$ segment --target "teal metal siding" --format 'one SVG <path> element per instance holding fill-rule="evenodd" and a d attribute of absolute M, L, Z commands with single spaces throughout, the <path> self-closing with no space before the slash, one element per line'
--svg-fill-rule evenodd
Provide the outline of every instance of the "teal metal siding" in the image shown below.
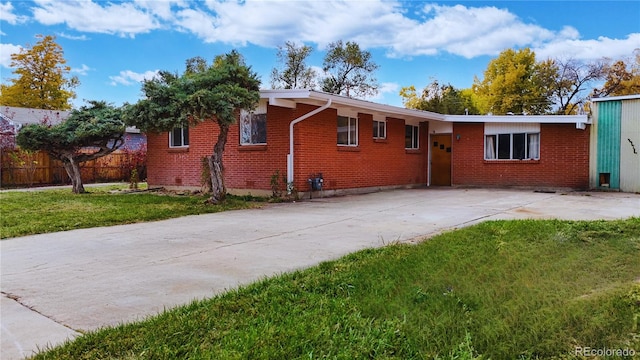
<path fill-rule="evenodd" d="M 622 101 L 607 101 L 598 103 L 598 135 L 597 142 L 598 146 L 597 151 L 597 171 L 598 175 L 604 173 L 610 174 L 609 187 L 614 189 L 618 189 L 620 185 L 620 148 L 621 126 Z"/>

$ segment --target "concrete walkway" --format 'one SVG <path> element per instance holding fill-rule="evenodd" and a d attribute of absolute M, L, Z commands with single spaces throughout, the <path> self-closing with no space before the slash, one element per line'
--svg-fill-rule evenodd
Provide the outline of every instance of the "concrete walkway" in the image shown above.
<path fill-rule="evenodd" d="M 206 297 L 271 275 L 311 266 L 362 249 L 397 242 L 414 242 L 442 231 L 493 219 L 545 218 L 576 219 L 614 219 L 640 215 L 640 195 L 620 193 L 537 193 L 531 191 L 434 188 L 393 191 L 266 206 L 262 208 L 186 217 L 157 222 L 98 228 L 22 237 L 0 241 L 1 263 L 1 359 L 21 359 L 40 348 L 59 343 L 84 331 L 141 319 L 168 308 Z"/>

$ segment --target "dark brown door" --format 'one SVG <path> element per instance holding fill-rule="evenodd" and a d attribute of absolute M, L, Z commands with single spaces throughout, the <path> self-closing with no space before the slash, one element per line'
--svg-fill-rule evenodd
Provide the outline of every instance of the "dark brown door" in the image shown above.
<path fill-rule="evenodd" d="M 431 135 L 431 180 L 430 184 L 434 186 L 451 186 L 451 134 L 445 135 Z"/>

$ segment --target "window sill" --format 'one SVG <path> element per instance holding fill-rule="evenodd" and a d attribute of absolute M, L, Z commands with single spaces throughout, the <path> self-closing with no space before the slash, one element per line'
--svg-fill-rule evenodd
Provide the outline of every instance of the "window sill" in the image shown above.
<path fill-rule="evenodd" d="M 189 152 L 189 147 L 170 147 L 168 150 L 168 152 L 173 153 L 178 153 Z"/>
<path fill-rule="evenodd" d="M 374 138 L 373 141 L 375 143 L 388 143 L 387 139 L 385 138 Z"/>
<path fill-rule="evenodd" d="M 489 160 L 485 159 L 484 162 L 486 164 L 538 164 L 540 163 L 540 159 L 527 159 L 519 160 L 505 159 L 501 159 Z"/>
<path fill-rule="evenodd" d="M 246 144 L 248 145 L 242 145 L 238 146 L 238 151 L 265 151 L 267 150 L 267 146 L 266 144 L 262 144 L 250 145 Z"/>
<path fill-rule="evenodd" d="M 338 151 L 349 152 L 360 152 L 360 148 L 357 146 L 338 145 L 337 148 Z"/>
<path fill-rule="evenodd" d="M 405 154 L 422 154 L 422 151 L 419 149 L 406 149 L 405 147 Z"/>

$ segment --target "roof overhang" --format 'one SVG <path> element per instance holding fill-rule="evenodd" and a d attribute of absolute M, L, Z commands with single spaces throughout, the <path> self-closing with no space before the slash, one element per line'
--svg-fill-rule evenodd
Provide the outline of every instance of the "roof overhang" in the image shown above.
<path fill-rule="evenodd" d="M 332 108 L 347 108 L 353 111 L 377 114 L 389 117 L 398 117 L 407 119 L 423 121 L 434 120 L 444 121 L 445 116 L 437 113 L 425 111 L 410 109 L 363 100 L 311 90 L 301 89 L 297 89 L 291 90 L 288 89 L 284 90 L 260 90 L 261 98 L 265 98 L 269 100 L 269 105 L 282 106 L 277 104 L 285 100 L 286 107 L 292 107 L 296 103 L 300 103 L 321 106 L 331 99 L 332 103 Z"/>
<path fill-rule="evenodd" d="M 588 123 L 588 115 L 445 115 L 446 120 L 452 122 L 468 122 L 475 123 L 479 122 L 508 123 L 520 122 L 541 123 Z"/>
<path fill-rule="evenodd" d="M 592 98 L 591 101 L 594 102 L 612 101 L 623 100 L 629 100 L 640 99 L 640 94 L 633 94 L 631 95 L 617 96 L 598 98 Z"/>
<path fill-rule="evenodd" d="M 400 118 L 415 121 L 432 121 L 478 123 L 515 123 L 519 122 L 536 123 L 554 123 L 558 124 L 567 123 L 576 124 L 577 128 L 584 129 L 589 122 L 588 115 L 447 115 L 426 111 L 410 109 L 363 100 L 306 89 L 279 89 L 275 90 L 260 90 L 261 99 L 268 99 L 270 105 L 293 108 L 299 103 L 321 106 L 331 99 L 333 108 L 347 108 L 353 111 L 382 115 L 387 117 Z"/>

